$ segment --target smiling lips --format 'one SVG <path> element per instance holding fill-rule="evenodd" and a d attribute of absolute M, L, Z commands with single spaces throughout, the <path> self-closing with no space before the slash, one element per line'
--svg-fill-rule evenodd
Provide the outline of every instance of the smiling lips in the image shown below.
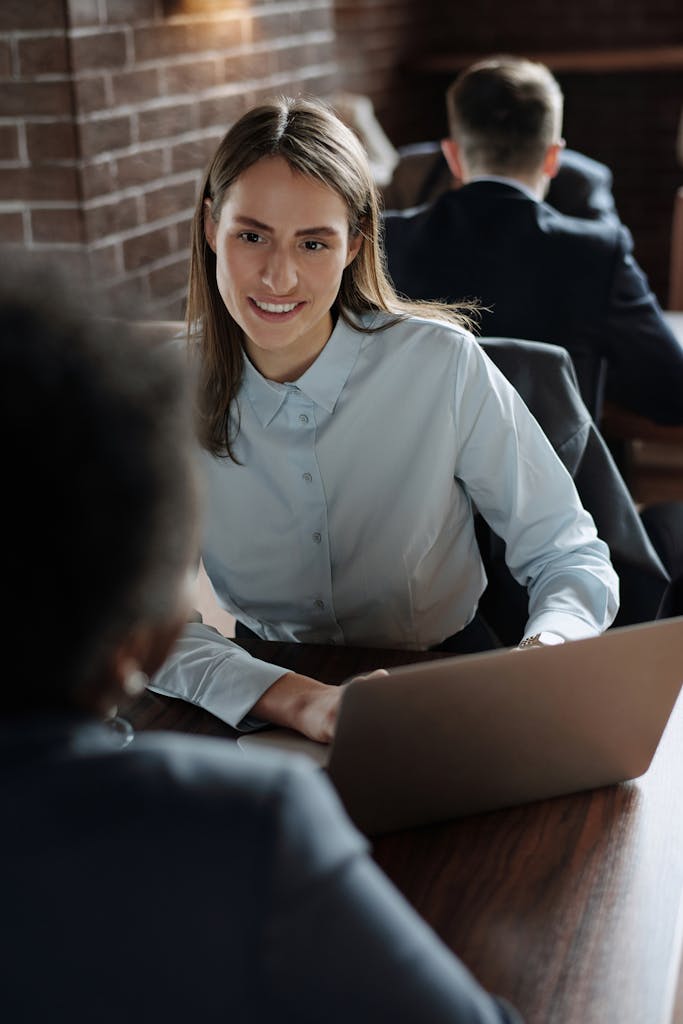
<path fill-rule="evenodd" d="M 257 300 L 250 297 L 248 302 L 254 307 L 258 314 L 275 319 L 283 318 L 293 313 L 303 306 L 303 302 L 276 303 Z"/>

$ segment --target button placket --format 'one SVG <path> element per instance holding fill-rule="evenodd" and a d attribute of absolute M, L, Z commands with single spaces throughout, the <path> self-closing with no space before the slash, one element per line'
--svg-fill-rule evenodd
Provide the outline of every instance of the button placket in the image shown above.
<path fill-rule="evenodd" d="M 327 540 L 327 510 L 325 494 L 317 463 L 316 444 L 319 411 L 314 408 L 304 394 L 290 395 L 290 428 L 293 433 L 294 449 L 296 453 L 298 489 L 300 514 L 301 541 L 308 546 L 308 556 L 304 555 L 304 560 L 309 566 L 307 583 L 310 587 L 309 596 L 312 626 L 320 635 L 321 640 L 336 633 L 339 627 L 334 618 L 331 584 L 331 568 Z"/>

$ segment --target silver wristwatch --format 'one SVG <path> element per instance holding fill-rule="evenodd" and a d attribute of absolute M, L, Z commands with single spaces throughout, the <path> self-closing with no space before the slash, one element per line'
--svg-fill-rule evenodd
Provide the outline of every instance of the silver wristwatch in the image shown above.
<path fill-rule="evenodd" d="M 564 638 L 554 633 L 546 631 L 542 631 L 528 636 L 522 639 L 518 646 L 520 648 L 551 646 L 565 643 Z"/>

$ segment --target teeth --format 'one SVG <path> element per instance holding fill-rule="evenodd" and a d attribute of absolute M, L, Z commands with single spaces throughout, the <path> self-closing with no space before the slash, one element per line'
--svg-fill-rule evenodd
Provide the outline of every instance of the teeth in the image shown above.
<path fill-rule="evenodd" d="M 264 302 L 254 299 L 254 301 L 258 308 L 271 313 L 286 313 L 291 311 L 296 307 L 298 303 L 277 304 Z"/>

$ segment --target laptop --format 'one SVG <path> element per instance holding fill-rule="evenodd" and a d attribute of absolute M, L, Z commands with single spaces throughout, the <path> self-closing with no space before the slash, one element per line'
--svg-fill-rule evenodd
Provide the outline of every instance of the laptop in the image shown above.
<path fill-rule="evenodd" d="M 350 682 L 344 688 L 334 740 L 330 746 L 318 744 L 288 730 L 270 729 L 240 737 L 238 744 L 246 753 L 267 746 L 308 754 L 327 771 L 353 821 L 369 836 L 635 779 L 648 769 L 683 683 L 683 617 L 609 630 L 600 636 L 552 647 L 500 650 L 397 667 L 384 676 Z"/>

